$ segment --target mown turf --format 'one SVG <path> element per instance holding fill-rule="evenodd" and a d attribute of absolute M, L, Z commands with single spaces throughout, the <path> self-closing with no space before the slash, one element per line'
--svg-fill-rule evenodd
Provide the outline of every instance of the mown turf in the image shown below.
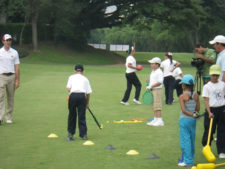
<path fill-rule="evenodd" d="M 72 64 L 67 63 L 61 64 L 58 61 L 49 63 L 37 58 L 49 57 L 44 51 L 44 55 L 36 58 L 26 58 L 21 60 L 21 87 L 16 91 L 15 102 L 15 111 L 13 117 L 14 123 L 10 125 L 4 123 L 0 128 L 0 169 L 59 169 L 63 168 L 68 169 L 85 169 L 89 168 L 94 169 L 142 169 L 146 168 L 153 169 L 177 169 L 177 161 L 181 154 L 179 146 L 179 133 L 178 123 L 180 110 L 177 97 L 173 106 L 163 105 L 163 118 L 165 122 L 165 127 L 151 127 L 146 125 L 146 121 L 140 124 L 117 124 L 111 123 L 115 120 L 129 120 L 135 118 L 153 118 L 153 113 L 149 106 L 143 105 L 136 105 L 131 102 L 134 96 L 134 88 L 132 91 L 130 99 L 131 106 L 124 106 L 119 103 L 123 95 L 126 84 L 124 73 L 125 70 L 123 65 L 119 66 L 89 65 L 85 67 L 85 75 L 89 78 L 93 91 L 91 95 L 90 107 L 97 118 L 105 127 L 100 131 L 89 113 L 87 111 L 88 137 L 96 144 L 93 146 L 83 146 L 83 141 L 78 136 L 77 131 L 74 142 L 66 142 L 67 130 L 66 132 L 68 110 L 66 98 L 68 94 L 65 87 L 69 75 L 73 73 L 74 62 L 80 62 L 80 60 L 73 60 Z M 195 163 L 206 162 L 201 152 L 201 138 L 203 130 L 203 118 L 197 122 L 196 147 L 196 154 Z M 145 92 L 145 79 L 149 77 L 150 70 L 149 66 L 145 65 L 143 70 L 137 73 L 143 85 L 141 95 Z M 134 149 L 140 153 L 138 156 L 127 156 L 125 152 Z M 195 69 L 188 67 L 183 68 L 184 73 L 195 73 Z M 46 137 L 51 133 L 55 133 L 60 137 L 56 139 L 50 139 Z M 147 158 L 153 154 L 157 154 L 161 158 L 153 160 Z M 107 145 L 112 145 L 116 147 L 116 150 L 104 150 Z M 213 143 L 212 151 L 216 153 L 215 143 Z M 201 99 L 201 107 L 203 112 L 203 103 Z M 222 160 L 217 160 L 217 162 L 222 162 Z"/>

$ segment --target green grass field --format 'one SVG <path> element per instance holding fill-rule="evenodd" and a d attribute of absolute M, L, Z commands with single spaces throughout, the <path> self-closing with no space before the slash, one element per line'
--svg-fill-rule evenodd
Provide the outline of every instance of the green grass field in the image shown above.
<path fill-rule="evenodd" d="M 178 168 L 177 161 L 181 156 L 181 152 L 179 146 L 179 132 L 178 123 L 180 111 L 178 100 L 175 96 L 175 103 L 171 106 L 163 105 L 163 118 L 165 123 L 165 127 L 153 127 L 147 126 L 145 122 L 138 124 L 117 124 L 111 123 L 115 120 L 129 120 L 135 118 L 153 118 L 153 113 L 149 106 L 143 105 L 136 105 L 131 102 L 134 96 L 134 88 L 132 91 L 130 99 L 131 106 L 124 106 L 119 103 L 125 90 L 126 84 L 123 65 L 104 65 L 114 61 L 97 54 L 90 54 L 80 57 L 76 57 L 76 53 L 61 53 L 52 49 L 43 48 L 39 54 L 34 54 L 27 58 L 21 59 L 21 87 L 16 91 L 15 102 L 15 109 L 13 117 L 14 124 L 3 124 L 0 128 L 0 169 L 75 169 L 142 169 L 146 168 L 153 169 L 174 169 Z M 79 138 L 77 130 L 74 143 L 65 141 L 67 134 L 66 128 L 68 111 L 66 98 L 68 95 L 66 88 L 67 79 L 73 72 L 73 68 L 76 63 L 83 63 L 88 64 L 85 68 L 85 75 L 89 78 L 93 91 L 91 95 L 90 107 L 97 118 L 105 127 L 100 131 L 88 111 L 86 116 L 88 128 L 88 138 L 96 144 L 93 146 L 83 146 L 84 141 Z M 203 129 L 203 118 L 197 122 L 196 145 L 196 154 L 195 163 L 204 163 L 206 161 L 201 152 L 202 148 L 201 144 L 201 140 Z M 145 80 L 149 77 L 150 69 L 149 65 L 144 65 L 144 69 L 137 73 L 143 86 L 141 96 L 145 90 Z M 136 156 L 129 156 L 125 153 L 132 149 L 137 150 L 140 154 Z M 184 73 L 195 73 L 195 69 L 191 67 L 183 67 Z M 46 137 L 51 133 L 55 133 L 60 137 L 56 139 L 50 139 Z M 116 147 L 116 150 L 106 150 L 105 146 L 112 145 Z M 160 159 L 149 159 L 148 157 L 153 154 L 160 156 Z M 215 142 L 213 143 L 212 150 L 216 154 Z M 201 99 L 201 112 L 203 112 L 203 103 Z M 223 161 L 217 160 L 218 163 Z"/>

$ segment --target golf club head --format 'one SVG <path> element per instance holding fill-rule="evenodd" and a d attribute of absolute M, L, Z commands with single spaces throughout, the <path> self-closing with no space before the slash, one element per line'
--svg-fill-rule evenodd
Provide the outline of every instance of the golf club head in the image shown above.
<path fill-rule="evenodd" d="M 203 148 L 203 151 L 202 149 L 203 154 L 208 161 L 208 162 L 213 163 L 216 161 L 216 158 L 212 152 L 210 147 L 211 146 L 207 145 Z"/>

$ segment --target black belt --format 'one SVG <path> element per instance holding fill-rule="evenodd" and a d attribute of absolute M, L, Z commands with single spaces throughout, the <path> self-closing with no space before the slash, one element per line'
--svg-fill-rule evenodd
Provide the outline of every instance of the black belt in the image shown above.
<path fill-rule="evenodd" d="M 8 72 L 10 73 L 4 73 L 1 75 L 10 76 L 14 74 L 15 73 Z"/>

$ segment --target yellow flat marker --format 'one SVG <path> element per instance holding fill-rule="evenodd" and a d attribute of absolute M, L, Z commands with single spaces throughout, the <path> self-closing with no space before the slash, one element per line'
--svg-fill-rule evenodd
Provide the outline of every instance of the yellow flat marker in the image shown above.
<path fill-rule="evenodd" d="M 56 134 L 52 133 L 49 135 L 48 134 L 48 138 L 58 138 L 58 136 Z"/>
<path fill-rule="evenodd" d="M 135 150 L 130 150 L 125 154 L 130 155 L 140 155 L 138 154 L 140 153 Z"/>
<path fill-rule="evenodd" d="M 85 145 L 89 146 L 94 145 L 94 142 L 87 140 L 89 141 L 87 141 L 82 144 Z"/>

